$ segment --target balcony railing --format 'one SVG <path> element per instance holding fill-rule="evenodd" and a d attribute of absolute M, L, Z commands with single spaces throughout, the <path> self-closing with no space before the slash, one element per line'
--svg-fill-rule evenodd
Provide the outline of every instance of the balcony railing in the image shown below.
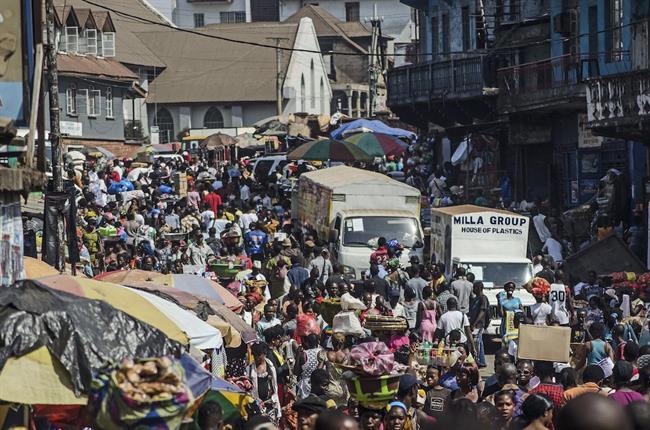
<path fill-rule="evenodd" d="M 504 95 L 516 95 L 523 94 L 530 95 L 536 92 L 575 85 L 581 81 L 580 62 L 573 56 L 568 55 L 535 62 L 504 68 L 498 70 L 498 78 L 500 93 Z"/>
<path fill-rule="evenodd" d="M 624 123 L 638 124 L 639 120 L 650 120 L 650 70 L 639 71 L 593 79 L 587 81 L 587 122 L 590 127 L 609 126 L 620 125 Z"/>
<path fill-rule="evenodd" d="M 399 67 L 388 72 L 388 100 L 389 106 L 395 106 L 416 103 L 425 103 L 437 99 L 468 98 L 481 95 L 485 86 L 484 63 L 487 56 L 481 55 L 472 57 L 453 59 L 442 61 L 433 61 Z"/>

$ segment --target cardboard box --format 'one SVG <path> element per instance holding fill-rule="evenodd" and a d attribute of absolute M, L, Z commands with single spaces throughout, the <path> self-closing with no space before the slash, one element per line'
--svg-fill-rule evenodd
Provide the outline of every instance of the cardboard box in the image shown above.
<path fill-rule="evenodd" d="M 524 359 L 548 361 L 567 363 L 570 361 L 570 345 L 571 329 L 567 327 L 524 325 L 519 326 L 518 358 Z"/>

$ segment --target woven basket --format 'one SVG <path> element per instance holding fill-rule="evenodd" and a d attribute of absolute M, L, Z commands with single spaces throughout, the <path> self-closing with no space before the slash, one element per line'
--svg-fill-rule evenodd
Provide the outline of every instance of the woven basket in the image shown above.
<path fill-rule="evenodd" d="M 345 378 L 349 393 L 363 407 L 376 410 L 385 408 L 390 401 L 394 398 L 398 391 L 401 374 L 376 376 L 364 376 L 347 372 Z"/>
<path fill-rule="evenodd" d="M 408 324 L 405 318 L 399 317 L 394 317 L 378 315 L 368 315 L 365 320 L 365 328 L 373 332 L 386 331 L 404 331 L 408 328 Z"/>

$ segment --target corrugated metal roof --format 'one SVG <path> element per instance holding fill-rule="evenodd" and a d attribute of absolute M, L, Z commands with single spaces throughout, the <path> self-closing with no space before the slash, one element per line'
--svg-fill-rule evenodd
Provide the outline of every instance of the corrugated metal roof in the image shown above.
<path fill-rule="evenodd" d="M 300 177 L 305 177 L 314 182 L 331 189 L 347 185 L 364 184 L 387 184 L 399 187 L 410 191 L 414 194 L 421 194 L 418 190 L 408 185 L 392 179 L 386 175 L 352 167 L 342 165 L 306 173 Z"/>
<path fill-rule="evenodd" d="M 274 49 L 239 44 L 189 33 L 167 30 L 167 31 L 139 33 L 139 37 L 168 67 L 148 86 L 148 103 L 274 101 L 276 97 L 276 54 Z M 289 39 L 281 42 L 281 46 L 293 48 L 298 28 L 298 24 L 272 23 L 255 23 L 213 25 L 199 30 L 207 34 L 247 41 L 267 44 L 274 43 L 267 38 L 276 37 Z M 290 52 L 282 51 L 281 56 L 282 70 L 286 71 L 291 56 Z"/>
<path fill-rule="evenodd" d="M 93 56 L 85 56 L 61 53 L 57 55 L 57 65 L 59 73 L 63 75 L 89 75 L 101 78 L 122 80 L 130 82 L 138 79 L 138 76 L 118 61 L 110 58 L 100 58 Z"/>
<path fill-rule="evenodd" d="M 111 12 L 111 18 L 116 30 L 116 60 L 128 64 L 165 68 L 165 64 L 134 34 L 137 32 L 150 31 L 158 26 L 140 21 Z M 157 22 L 168 23 L 163 17 L 145 3 L 139 0 L 101 0 L 101 4 L 117 11 L 123 12 Z M 103 26 L 106 18 L 95 15 L 96 11 L 106 12 L 106 9 L 85 3 L 81 0 L 54 0 L 56 6 L 62 7 L 65 5 L 77 8 L 90 8 L 99 27 Z"/>

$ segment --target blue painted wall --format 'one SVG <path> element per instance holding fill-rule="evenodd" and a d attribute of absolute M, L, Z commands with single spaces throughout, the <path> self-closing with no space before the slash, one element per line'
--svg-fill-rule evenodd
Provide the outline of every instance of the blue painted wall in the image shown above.
<path fill-rule="evenodd" d="M 105 81 L 59 75 L 59 91 L 60 121 L 77 122 L 82 123 L 82 136 L 70 136 L 70 138 L 83 139 L 124 141 L 124 126 L 123 101 L 128 90 L 127 86 Z M 91 86 L 101 91 L 100 106 L 99 114 L 95 117 L 88 117 L 85 103 L 77 105 L 78 114 L 69 116 L 66 109 L 66 90 L 72 84 L 76 85 L 77 90 L 87 89 Z M 106 117 L 106 91 L 109 86 L 112 90 L 113 98 L 113 118 Z M 46 115 L 46 127 L 49 128 L 49 115 Z"/>

